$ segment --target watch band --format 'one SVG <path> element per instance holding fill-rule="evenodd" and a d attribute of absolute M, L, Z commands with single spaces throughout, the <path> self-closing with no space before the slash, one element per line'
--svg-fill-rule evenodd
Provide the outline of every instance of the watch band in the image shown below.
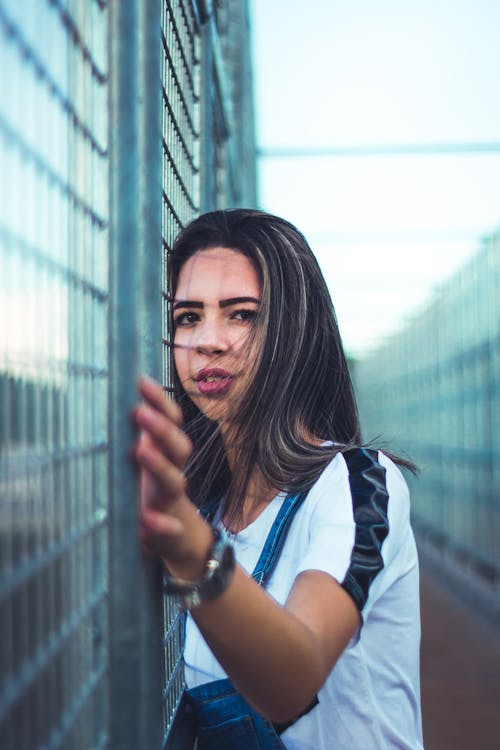
<path fill-rule="evenodd" d="M 225 534 L 219 528 L 213 528 L 213 534 L 214 540 L 204 572 L 199 580 L 195 582 L 175 578 L 166 573 L 164 580 L 164 589 L 166 593 L 179 596 L 183 609 L 192 609 L 207 601 L 212 601 L 222 594 L 228 587 L 232 579 L 235 568 L 235 562 L 234 549 L 229 543 Z"/>

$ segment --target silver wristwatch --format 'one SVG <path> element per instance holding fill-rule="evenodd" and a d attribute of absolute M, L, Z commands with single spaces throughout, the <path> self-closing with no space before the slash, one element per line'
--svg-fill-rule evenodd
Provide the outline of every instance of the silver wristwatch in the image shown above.
<path fill-rule="evenodd" d="M 179 596 L 183 609 L 192 609 L 207 601 L 213 601 L 226 590 L 230 583 L 234 574 L 235 564 L 234 550 L 227 540 L 226 536 L 219 528 L 213 528 L 214 540 L 204 572 L 199 580 L 195 582 L 174 578 L 166 573 L 164 579 L 164 589 L 166 593 Z"/>

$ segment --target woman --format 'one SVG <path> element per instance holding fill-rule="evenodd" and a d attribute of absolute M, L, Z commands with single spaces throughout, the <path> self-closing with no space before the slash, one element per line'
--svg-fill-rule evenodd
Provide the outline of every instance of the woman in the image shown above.
<path fill-rule="evenodd" d="M 159 385 L 142 378 L 139 389 L 144 402 L 136 412 L 141 433 L 135 453 L 141 470 L 140 528 L 143 545 L 163 559 L 169 575 L 169 591 L 179 594 L 189 612 L 185 653 L 186 680 L 200 748 L 286 748 L 290 750 L 422 748 L 419 693 L 419 620 L 417 555 L 409 521 L 409 494 L 399 469 L 389 455 L 362 447 L 355 401 L 330 297 L 318 266 L 303 236 L 288 221 L 254 210 L 230 210 L 200 216 L 181 233 L 172 251 L 173 322 L 177 404 L 166 400 Z"/>

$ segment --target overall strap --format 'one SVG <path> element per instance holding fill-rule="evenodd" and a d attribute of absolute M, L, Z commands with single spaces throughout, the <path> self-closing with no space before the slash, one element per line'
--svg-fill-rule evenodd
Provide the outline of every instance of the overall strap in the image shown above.
<path fill-rule="evenodd" d="M 200 507 L 199 511 L 202 516 L 208 523 L 212 523 L 217 511 L 222 498 L 221 496 L 217 495 L 217 496 Z"/>
<path fill-rule="evenodd" d="M 296 494 L 290 494 L 286 496 L 274 521 L 252 575 L 254 579 L 260 585 L 265 585 L 275 567 L 284 544 L 286 536 L 295 515 L 298 510 L 307 496 L 308 492 L 303 492 Z"/>
<path fill-rule="evenodd" d="M 274 569 L 281 553 L 288 532 L 295 515 L 308 495 L 307 491 L 293 495 L 287 495 L 277 515 L 269 533 L 258 561 L 252 574 L 253 579 L 260 585 L 265 585 Z M 310 704 L 299 714 L 291 720 L 280 724 L 274 724 L 275 731 L 280 735 L 300 718 L 310 712 L 319 703 L 317 694 Z"/>

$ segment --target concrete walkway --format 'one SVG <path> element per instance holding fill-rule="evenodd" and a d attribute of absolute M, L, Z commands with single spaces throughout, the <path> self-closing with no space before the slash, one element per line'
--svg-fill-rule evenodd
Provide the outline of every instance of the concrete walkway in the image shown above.
<path fill-rule="evenodd" d="M 425 750 L 500 750 L 500 630 L 463 602 L 447 588 L 436 580 L 430 569 L 424 568 L 421 575 L 422 587 L 422 704 Z"/>

